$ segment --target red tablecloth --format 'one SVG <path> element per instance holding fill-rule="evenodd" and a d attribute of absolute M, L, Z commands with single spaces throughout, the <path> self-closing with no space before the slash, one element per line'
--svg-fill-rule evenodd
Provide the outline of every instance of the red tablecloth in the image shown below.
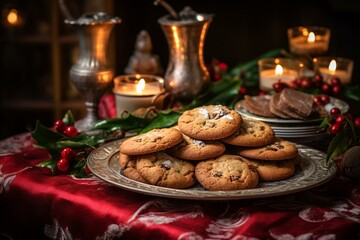
<path fill-rule="evenodd" d="M 43 169 L 35 166 L 38 162 L 48 158 L 47 152 L 34 146 L 30 134 L 26 133 L 0 141 L 0 239 L 137 239 L 177 239 L 181 240 L 224 239 L 242 240 L 269 239 L 285 240 L 290 239 L 360 239 L 360 188 L 356 183 L 339 176 L 320 186 L 303 192 L 273 198 L 229 201 L 202 201 L 171 199 L 144 195 L 124 190 L 111 185 L 93 176 L 86 179 L 79 179 L 66 175 L 53 176 Z"/>

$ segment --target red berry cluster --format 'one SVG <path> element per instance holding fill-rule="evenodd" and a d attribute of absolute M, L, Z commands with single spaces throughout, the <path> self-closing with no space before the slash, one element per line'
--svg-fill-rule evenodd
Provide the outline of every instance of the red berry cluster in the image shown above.
<path fill-rule="evenodd" d="M 58 132 L 63 134 L 68 137 L 74 137 L 78 135 L 79 133 L 76 127 L 74 126 L 67 126 L 64 122 L 63 120 L 57 120 L 54 124 L 54 129 Z"/>
<path fill-rule="evenodd" d="M 56 166 L 59 171 L 65 173 L 69 172 L 71 164 L 71 162 L 74 162 L 81 159 L 77 159 L 77 153 L 72 149 L 68 147 L 65 148 L 61 150 L 61 157 L 57 162 Z M 57 120 L 54 124 L 54 129 L 58 132 L 63 134 L 67 137 L 74 137 L 78 135 L 79 133 L 76 127 L 72 125 L 68 126 L 63 120 Z"/>
<path fill-rule="evenodd" d="M 312 77 L 301 77 L 294 80 L 288 83 L 285 83 L 280 80 L 277 82 L 273 84 L 273 90 L 276 92 L 281 92 L 284 88 L 288 87 L 300 90 L 307 92 L 315 92 L 313 91 L 319 92 L 323 94 L 332 95 L 334 96 L 339 95 L 342 89 L 342 85 L 340 79 L 336 77 L 331 78 L 328 82 L 325 82 L 321 74 L 316 74 Z"/>
<path fill-rule="evenodd" d="M 70 167 L 70 161 L 75 161 L 76 159 L 76 152 L 72 149 L 68 147 L 66 148 L 64 148 L 61 152 L 61 158 L 58 160 L 57 165 L 58 170 L 65 173 L 69 171 Z"/>
<path fill-rule="evenodd" d="M 355 128 L 360 130 L 360 117 L 358 117 L 352 118 L 351 114 L 342 114 L 340 109 L 336 107 L 335 107 L 330 110 L 329 123 L 330 124 L 328 129 L 330 134 L 335 135 L 339 133 L 343 129 L 351 127 L 352 124 Z"/>
<path fill-rule="evenodd" d="M 217 59 L 213 59 L 211 63 L 208 67 L 208 72 L 209 70 L 210 75 L 214 81 L 218 81 L 222 79 L 222 75 L 226 72 L 228 71 L 228 66 L 226 63 L 222 62 Z"/>

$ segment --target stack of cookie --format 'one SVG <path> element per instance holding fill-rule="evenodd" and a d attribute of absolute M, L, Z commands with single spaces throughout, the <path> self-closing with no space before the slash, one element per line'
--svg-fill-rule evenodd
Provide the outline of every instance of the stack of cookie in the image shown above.
<path fill-rule="evenodd" d="M 258 185 L 259 181 L 276 181 L 285 179 L 293 175 L 295 171 L 295 164 L 301 160 L 295 145 L 282 139 L 276 138 L 274 132 L 268 124 L 259 121 L 243 118 L 238 112 L 221 105 L 210 105 L 196 108 L 186 111 L 179 117 L 177 126 L 169 128 L 155 129 L 143 134 L 126 139 L 120 146 L 120 155 L 119 162 L 124 176 L 140 182 L 171 188 L 187 188 L 198 182 L 207 190 L 236 190 L 254 188 Z"/>

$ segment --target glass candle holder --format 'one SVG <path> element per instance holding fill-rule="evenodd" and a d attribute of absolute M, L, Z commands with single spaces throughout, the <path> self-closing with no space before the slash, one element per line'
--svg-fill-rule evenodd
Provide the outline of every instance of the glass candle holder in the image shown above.
<path fill-rule="evenodd" d="M 343 85 L 348 85 L 351 81 L 353 69 L 353 60 L 345 58 L 338 57 L 334 57 L 322 56 L 323 57 L 318 57 L 313 59 L 315 71 L 319 72 L 323 77 L 324 81 L 329 82 L 333 78 L 339 78 L 339 79 Z"/>
<path fill-rule="evenodd" d="M 309 55 L 316 56 L 325 54 L 328 50 L 331 32 L 329 28 L 316 26 L 307 26 L 309 27 L 302 26 L 298 27 L 294 27 L 287 30 L 289 47 L 291 53 L 298 55 Z"/>
<path fill-rule="evenodd" d="M 116 108 L 117 117 L 121 117 L 125 112 L 130 113 L 140 108 L 146 108 L 154 105 L 157 98 L 161 95 L 165 93 L 164 83 L 164 79 L 161 77 L 153 75 L 133 74 L 129 75 L 123 75 L 117 76 L 114 80 L 114 85 L 113 92 L 115 96 Z"/>
<path fill-rule="evenodd" d="M 259 86 L 260 90 L 264 91 L 268 91 L 273 90 L 273 84 L 279 81 L 288 84 L 292 81 L 296 80 L 299 76 L 299 72 L 303 65 L 300 61 L 294 59 L 288 58 L 265 58 L 267 59 L 262 59 L 258 61 L 259 76 Z"/>

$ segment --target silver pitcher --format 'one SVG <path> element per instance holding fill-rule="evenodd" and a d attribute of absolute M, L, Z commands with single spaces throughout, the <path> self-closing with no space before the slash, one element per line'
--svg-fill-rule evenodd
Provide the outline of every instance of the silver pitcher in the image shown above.
<path fill-rule="evenodd" d="M 87 115 L 82 119 L 76 122 L 75 125 L 80 131 L 85 131 L 91 129 L 95 122 L 99 120 L 98 113 L 98 103 L 105 92 L 111 88 L 113 82 L 114 72 L 113 68 L 111 67 L 107 57 L 107 48 L 110 34 L 115 24 L 121 23 L 121 19 L 117 17 L 112 17 L 103 12 L 86 13 L 77 20 L 67 19 L 66 18 L 65 23 L 73 25 L 76 29 L 80 43 L 80 56 L 76 64 L 73 65 L 70 70 L 70 77 L 72 82 L 84 98 L 87 111 Z"/>
<path fill-rule="evenodd" d="M 175 98 L 182 100 L 189 100 L 206 90 L 210 82 L 210 76 L 205 64 L 204 65 L 203 50 L 205 37 L 209 26 L 213 18 L 213 14 L 195 13 L 190 7 L 186 7 L 179 13 L 180 19 L 174 19 L 170 14 L 161 17 L 158 21 L 166 37 L 169 49 L 169 60 L 164 78 L 165 80 L 165 88 L 170 91 L 171 91 Z"/>

